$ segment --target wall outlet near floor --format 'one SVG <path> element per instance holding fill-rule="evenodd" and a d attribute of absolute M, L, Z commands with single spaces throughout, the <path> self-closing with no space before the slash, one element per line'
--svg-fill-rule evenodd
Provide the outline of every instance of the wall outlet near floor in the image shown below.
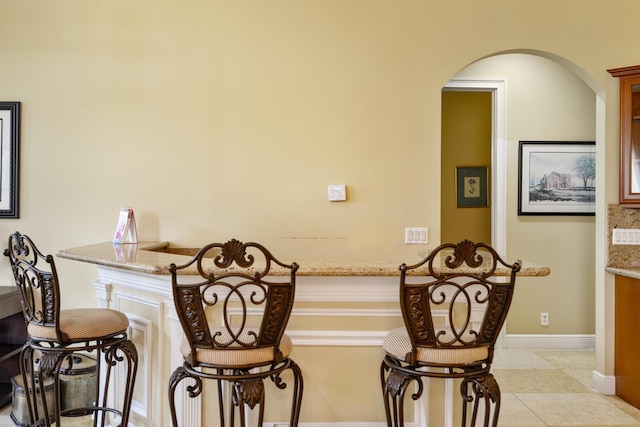
<path fill-rule="evenodd" d="M 541 326 L 548 326 L 549 324 L 549 314 L 545 312 L 542 312 L 540 315 L 540 322 Z"/>

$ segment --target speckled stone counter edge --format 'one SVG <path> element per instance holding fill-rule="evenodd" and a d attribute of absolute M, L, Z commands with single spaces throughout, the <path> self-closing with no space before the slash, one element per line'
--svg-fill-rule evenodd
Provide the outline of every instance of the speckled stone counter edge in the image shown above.
<path fill-rule="evenodd" d="M 115 245 L 110 242 L 106 242 L 80 247 L 61 250 L 56 253 L 58 257 L 82 262 L 151 274 L 166 275 L 170 273 L 167 268 L 172 262 L 178 265 L 187 263 L 191 259 L 194 250 L 189 248 L 172 248 L 171 252 L 166 251 L 170 246 L 170 242 L 140 242 L 134 245 L 129 244 Z M 300 267 L 297 274 L 301 276 L 394 276 L 399 275 L 399 266 L 402 262 L 411 263 L 418 262 L 419 258 L 414 260 L 364 260 L 360 261 L 322 260 L 290 260 L 297 262 Z M 532 264 L 524 261 L 518 276 L 546 276 L 550 274 L 550 268 Z M 498 270 L 496 275 L 503 275 L 508 274 L 507 269 Z M 183 274 L 196 274 L 195 269 L 186 269 Z M 272 273 L 278 274 L 277 268 Z"/>

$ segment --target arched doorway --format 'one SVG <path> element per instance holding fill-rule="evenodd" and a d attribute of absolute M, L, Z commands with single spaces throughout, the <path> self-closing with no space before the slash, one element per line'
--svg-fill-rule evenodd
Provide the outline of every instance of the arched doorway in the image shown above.
<path fill-rule="evenodd" d="M 503 138 L 493 137 L 492 167 L 495 176 L 492 182 L 493 195 L 499 198 L 491 207 L 495 212 L 492 218 L 493 232 L 499 235 L 503 229 L 502 239 L 494 236 L 494 245 L 507 255 L 550 266 L 553 274 L 544 279 L 521 280 L 521 286 L 515 294 L 523 299 L 512 310 L 516 313 L 507 324 L 509 346 L 530 344 L 550 347 L 563 345 L 580 348 L 597 346 L 597 369 L 604 373 L 605 359 L 612 357 L 605 354 L 607 337 L 598 333 L 604 321 L 606 300 L 604 287 L 606 258 L 605 247 L 606 205 L 602 194 L 604 187 L 604 161 L 598 162 L 596 183 L 598 208 L 595 218 L 559 217 L 518 217 L 517 209 L 518 140 L 595 140 L 598 159 L 604 159 L 604 91 L 583 70 L 560 57 L 537 51 L 510 51 L 484 58 L 464 68 L 442 90 L 496 90 L 486 87 L 497 81 L 504 82 L 504 123 Z M 539 324 L 539 314 L 543 311 L 550 312 L 551 327 L 542 330 Z M 548 299 L 551 291 L 557 300 L 565 301 L 561 307 L 552 307 Z M 570 265 L 586 266 L 576 276 L 574 271 L 569 271 Z M 496 154 L 503 162 L 504 168 L 494 162 Z M 498 139 L 504 144 L 502 153 L 499 149 Z M 575 286 L 580 286 L 580 292 L 576 292 Z M 567 251 L 572 254 L 567 261 Z"/>

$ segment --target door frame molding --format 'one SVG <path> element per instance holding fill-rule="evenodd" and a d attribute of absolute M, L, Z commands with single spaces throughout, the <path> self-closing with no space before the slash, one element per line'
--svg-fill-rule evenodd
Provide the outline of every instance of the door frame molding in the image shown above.
<path fill-rule="evenodd" d="M 506 124 L 506 85 L 505 80 L 460 79 L 454 77 L 443 87 L 444 91 L 487 92 L 492 92 L 491 159 L 491 244 L 501 256 L 505 256 L 507 252 L 506 241 L 506 229 L 507 225 L 506 210 L 507 157 Z M 507 344 L 506 339 L 506 324 L 500 332 L 496 344 L 496 348 L 506 348 Z"/>
<path fill-rule="evenodd" d="M 445 91 L 492 92 L 491 161 L 491 227 L 492 245 L 500 255 L 506 255 L 506 184 L 507 180 L 506 169 L 507 164 L 506 141 L 506 85 L 505 80 L 460 79 L 454 77 L 443 87 Z"/>

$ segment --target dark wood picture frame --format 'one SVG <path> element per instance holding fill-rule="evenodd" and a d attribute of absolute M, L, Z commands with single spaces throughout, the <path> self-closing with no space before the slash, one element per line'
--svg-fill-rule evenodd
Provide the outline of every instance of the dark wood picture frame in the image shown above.
<path fill-rule="evenodd" d="M 589 141 L 562 142 L 558 141 L 520 141 L 519 147 L 518 204 L 518 215 L 578 215 L 582 216 L 595 215 L 595 182 L 596 165 L 595 142 Z"/>
<path fill-rule="evenodd" d="M 488 166 L 474 166 L 472 167 L 456 167 L 456 200 L 458 208 L 479 207 L 489 207 L 488 184 L 489 170 Z"/>
<path fill-rule="evenodd" d="M 20 107 L 20 102 L 8 102 L 0 101 L 0 218 L 19 218 L 19 150 L 20 146 L 19 141 Z"/>

